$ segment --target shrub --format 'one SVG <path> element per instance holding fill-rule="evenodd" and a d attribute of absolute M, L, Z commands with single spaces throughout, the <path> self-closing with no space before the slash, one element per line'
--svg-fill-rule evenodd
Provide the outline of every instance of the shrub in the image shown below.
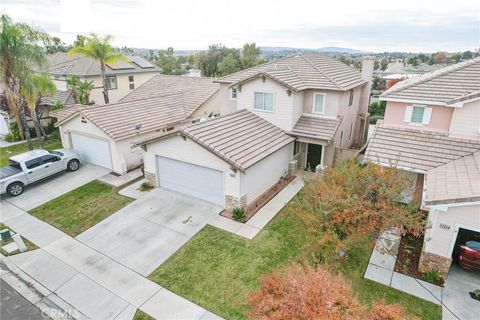
<path fill-rule="evenodd" d="M 403 315 L 403 310 L 401 306 L 397 304 L 392 305 L 388 305 L 383 303 L 378 304 L 373 306 L 371 310 L 368 315 L 367 319 L 374 320 L 405 320 L 412 319 Z"/>
<path fill-rule="evenodd" d="M 443 280 L 438 271 L 439 270 L 430 270 L 432 271 L 425 272 L 423 275 L 423 279 L 428 282 L 435 283 L 439 283 Z"/>
<path fill-rule="evenodd" d="M 245 219 L 246 218 L 245 213 L 245 209 L 242 207 L 237 207 L 232 210 L 232 218 L 237 221 L 243 222 Z"/>
<path fill-rule="evenodd" d="M 384 118 L 384 116 L 380 115 L 373 115 L 369 117 L 369 124 L 376 124 L 378 120 L 383 120 Z"/>
<path fill-rule="evenodd" d="M 146 191 L 150 190 L 154 188 L 152 184 L 151 186 L 151 183 L 147 181 L 146 181 L 142 183 L 141 183 L 139 187 L 139 190 L 143 192 Z"/>
<path fill-rule="evenodd" d="M 10 142 L 14 142 L 22 140 L 21 139 L 19 129 L 17 124 L 16 122 L 10 124 L 10 132 L 5 137 L 6 141 Z"/>

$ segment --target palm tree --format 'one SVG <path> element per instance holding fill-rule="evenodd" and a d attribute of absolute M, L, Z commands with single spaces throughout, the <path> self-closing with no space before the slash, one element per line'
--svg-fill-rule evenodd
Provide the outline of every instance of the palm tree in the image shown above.
<path fill-rule="evenodd" d="M 66 77 L 66 85 L 69 90 L 71 90 L 72 97 L 75 103 L 79 103 L 78 96 L 78 86 L 80 81 L 76 75 L 70 75 Z"/>
<path fill-rule="evenodd" d="M 49 94 L 49 95 L 54 96 L 56 92 L 56 88 L 54 84 L 50 78 L 45 74 L 34 74 L 30 77 L 24 79 L 20 85 L 20 93 L 24 101 L 30 112 L 30 115 L 33 121 L 36 133 L 40 143 L 41 148 L 44 149 L 44 139 L 46 138 L 43 133 L 39 119 L 37 115 L 37 108 L 42 96 Z"/>
<path fill-rule="evenodd" d="M 49 35 L 24 23 L 19 23 L 13 22 L 7 15 L 3 14 L 0 17 L 0 82 L 4 85 L 9 108 L 13 114 L 17 122 L 22 139 L 26 137 L 30 141 L 28 126 L 26 121 L 25 112 L 25 103 L 19 93 L 20 85 L 24 79 L 30 77 L 33 72 L 33 68 L 41 68 L 46 62 L 45 54 L 40 43 L 48 44 L 50 40 Z M 33 149 L 31 141 L 28 148 Z"/>
<path fill-rule="evenodd" d="M 91 91 L 94 87 L 94 82 L 85 80 L 78 83 L 78 92 L 79 100 L 81 104 L 88 105 L 90 102 L 90 95 Z"/>
<path fill-rule="evenodd" d="M 103 94 L 106 105 L 109 103 L 108 90 L 105 72 L 106 64 L 114 64 L 120 61 L 128 61 L 127 57 L 122 54 L 123 53 L 117 52 L 110 44 L 111 39 L 112 41 L 112 36 L 108 35 L 104 37 L 100 37 L 94 34 L 93 34 L 87 38 L 84 46 L 77 46 L 72 48 L 68 53 L 69 56 L 80 55 L 97 61 L 100 63 L 101 75 L 103 87 Z"/>

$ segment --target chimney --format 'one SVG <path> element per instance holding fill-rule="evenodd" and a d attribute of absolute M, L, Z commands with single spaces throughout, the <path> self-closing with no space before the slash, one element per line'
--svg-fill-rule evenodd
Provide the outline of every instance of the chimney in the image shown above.
<path fill-rule="evenodd" d="M 371 56 L 366 56 L 362 58 L 361 76 L 363 80 L 367 82 L 367 84 L 362 90 L 362 98 L 359 112 L 366 115 L 370 101 L 370 97 L 373 75 L 374 65 L 376 57 Z"/>

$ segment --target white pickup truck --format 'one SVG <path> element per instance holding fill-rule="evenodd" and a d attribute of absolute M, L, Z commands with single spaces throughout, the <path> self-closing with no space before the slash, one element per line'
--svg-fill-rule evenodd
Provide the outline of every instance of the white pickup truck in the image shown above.
<path fill-rule="evenodd" d="M 44 150 L 34 150 L 13 156 L 9 160 L 9 165 L 5 167 L 0 168 L 0 194 L 7 193 L 12 196 L 17 196 L 23 193 L 26 186 L 33 183 L 50 177 L 60 172 L 67 171 L 74 171 L 79 170 L 80 162 L 78 153 L 72 149 L 60 149 L 51 152 Z"/>

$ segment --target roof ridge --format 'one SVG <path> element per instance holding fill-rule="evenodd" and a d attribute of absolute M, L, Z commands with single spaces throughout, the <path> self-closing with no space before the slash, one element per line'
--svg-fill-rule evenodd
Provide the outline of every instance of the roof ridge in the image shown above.
<path fill-rule="evenodd" d="M 299 55 L 306 61 L 316 70 L 319 72 L 329 80 L 334 86 L 338 88 L 343 89 L 343 87 L 338 86 L 334 80 L 332 79 L 316 66 L 306 57 L 304 55 L 302 52 L 299 52 Z"/>
<path fill-rule="evenodd" d="M 384 92 L 382 95 L 389 95 L 398 92 L 402 90 L 407 89 L 422 83 L 432 80 L 449 73 L 463 69 L 476 63 L 480 63 L 480 57 L 476 57 L 463 62 L 457 63 L 453 65 L 444 67 L 424 74 L 417 78 L 411 78 L 412 81 L 406 84 L 398 86 L 395 90 L 395 86 Z M 402 84 L 401 80 L 398 84 Z"/>

